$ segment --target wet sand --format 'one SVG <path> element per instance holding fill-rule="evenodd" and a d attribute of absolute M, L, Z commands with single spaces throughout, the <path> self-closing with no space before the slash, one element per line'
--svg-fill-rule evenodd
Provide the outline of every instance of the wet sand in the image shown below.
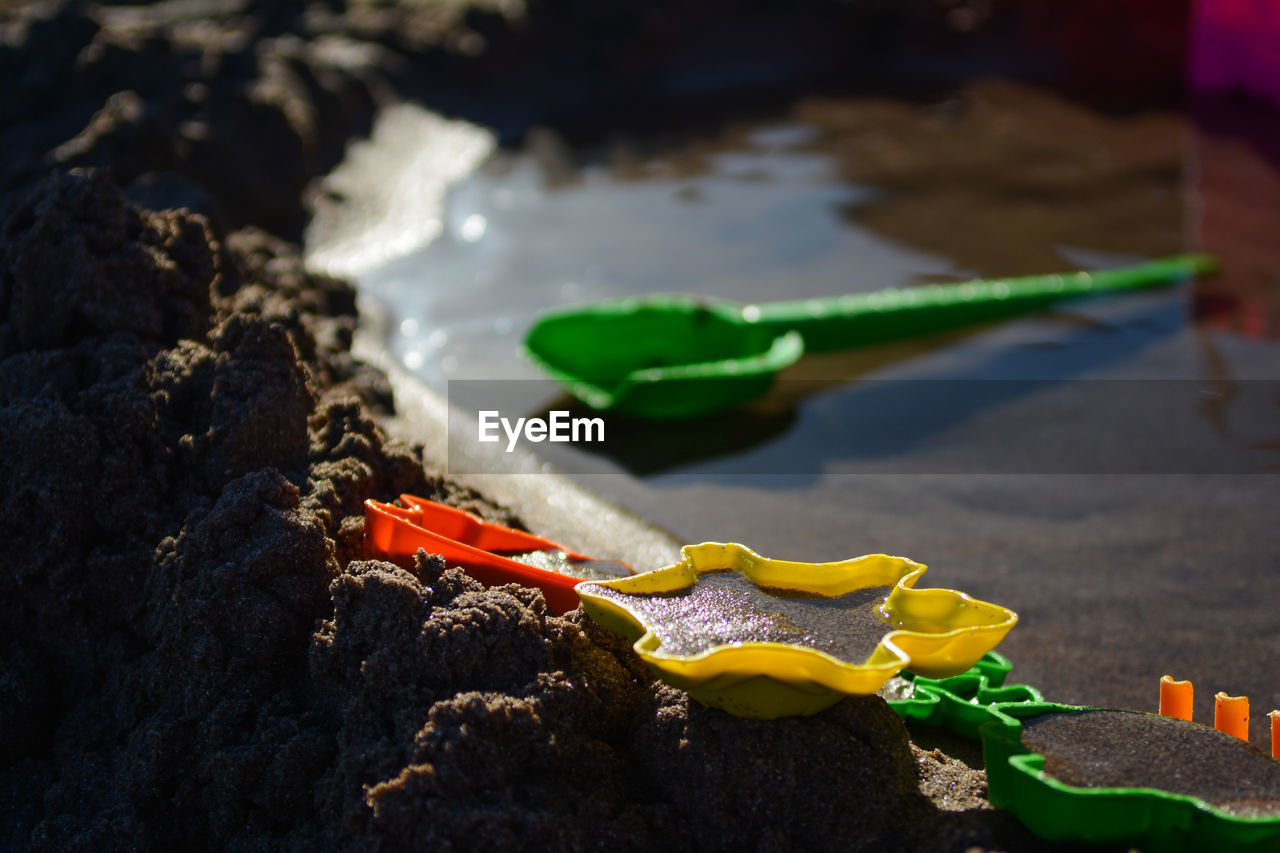
<path fill-rule="evenodd" d="M 604 580 L 629 576 L 633 573 L 620 561 L 597 559 L 572 559 L 564 551 L 554 551 L 541 550 L 521 553 L 504 553 L 499 555 L 521 563 L 576 578 L 596 580 Z"/>
<path fill-rule="evenodd" d="M 1045 772 L 1055 779 L 1078 787 L 1155 788 L 1171 793 L 1193 796 L 1238 817 L 1259 817 L 1280 814 L 1280 765 L 1268 754 L 1214 728 L 1156 715 L 1103 710 L 1041 716 L 1023 721 L 1023 744 L 1045 757 Z"/>
<path fill-rule="evenodd" d="M 694 657 L 718 646 L 751 643 L 778 643 L 813 649 L 850 663 L 863 663 L 891 629 L 881 610 L 891 587 L 869 587 L 833 599 L 791 591 L 758 588 L 742 574 L 729 571 L 701 575 L 692 587 L 677 592 L 646 596 L 618 592 L 607 587 L 598 587 L 596 592 L 635 613 L 661 641 L 657 653 Z"/>

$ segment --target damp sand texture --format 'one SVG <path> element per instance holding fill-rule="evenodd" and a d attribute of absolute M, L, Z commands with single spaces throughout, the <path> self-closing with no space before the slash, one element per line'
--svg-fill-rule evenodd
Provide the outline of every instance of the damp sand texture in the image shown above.
<path fill-rule="evenodd" d="M 575 578 L 586 580 L 610 580 L 630 576 L 634 573 L 624 563 L 615 560 L 599 559 L 575 559 L 562 550 L 536 550 L 528 552 L 500 553 L 498 555 L 523 564 Z"/>
<path fill-rule="evenodd" d="M 594 587 L 593 592 L 618 603 L 638 616 L 662 642 L 656 651 L 666 655 L 695 656 L 718 646 L 752 643 L 779 643 L 821 651 L 843 661 L 860 663 L 866 660 L 892 627 L 881 611 L 892 588 L 888 586 L 865 587 L 835 598 L 797 591 L 758 587 L 739 572 L 727 571 L 701 575 L 694 585 L 671 593 L 645 595 L 625 593 L 606 587 Z"/>
<path fill-rule="evenodd" d="M 1196 797 L 1225 812 L 1240 817 L 1280 816 L 1280 762 L 1246 742 L 1208 727 L 1160 715 L 1118 710 L 1093 710 L 1047 715 L 1023 721 L 1022 742 L 1030 750 L 1045 756 L 1044 772 L 1059 781 L 1079 787 L 1140 787 Z"/>

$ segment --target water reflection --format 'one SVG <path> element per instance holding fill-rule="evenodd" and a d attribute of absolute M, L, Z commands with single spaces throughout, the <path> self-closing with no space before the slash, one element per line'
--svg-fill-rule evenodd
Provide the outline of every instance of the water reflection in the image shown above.
<path fill-rule="evenodd" d="M 1184 245 L 1185 202 L 1180 185 L 1188 128 L 1182 117 L 1166 111 L 1116 119 L 1021 86 L 994 81 L 966 89 L 942 103 L 924 109 L 896 100 L 809 100 L 797 105 L 795 117 L 822 128 L 821 144 L 834 154 L 841 179 L 884 189 L 874 203 L 847 207 L 843 212 L 853 224 L 898 242 L 949 258 L 960 268 L 990 277 L 1053 270 L 1062 265 L 1061 246 L 1150 257 L 1175 253 Z"/>
<path fill-rule="evenodd" d="M 775 395 L 771 394 L 734 411 L 678 421 L 644 421 L 621 416 L 611 416 L 607 423 L 607 443 L 600 445 L 582 444 L 573 452 L 599 456 L 634 476 L 645 477 L 682 470 L 720 459 L 737 459 L 757 447 L 769 444 L 789 433 L 797 421 L 798 413 L 794 405 L 779 405 Z M 599 414 L 569 396 L 561 396 L 530 413 L 531 417 L 547 418 L 552 411 L 568 411 L 570 417 L 593 417 Z M 557 454 L 553 448 L 550 455 L 569 473 L 586 473 L 591 470 L 570 456 Z M 817 383 L 786 383 L 787 394 L 812 393 Z"/>
<path fill-rule="evenodd" d="M 1196 289 L 1195 318 L 1211 328 L 1229 330 L 1258 338 L 1280 339 L 1280 233 L 1280 112 L 1233 100 L 1205 98 L 1195 103 L 1194 114 L 1201 129 L 1192 148 L 1194 192 L 1197 200 L 1196 235 L 1206 248 L 1230 260 L 1220 277 Z"/>
<path fill-rule="evenodd" d="M 1176 381 L 1167 366 L 1146 378 L 1108 379 L 1107 367 L 1174 347 L 1183 327 L 1183 302 L 1174 295 L 1128 305 L 1111 323 L 1076 324 L 1050 347 L 1028 347 L 1006 339 L 1003 345 L 960 347 L 965 357 L 949 358 L 945 352 L 909 360 L 890 371 L 851 381 L 785 378 L 765 397 L 730 413 L 676 423 L 639 422 L 610 416 L 607 441 L 549 453 L 561 468 L 580 474 L 599 470 L 579 463 L 581 453 L 596 455 L 657 485 L 667 481 L 717 483 L 730 476 L 788 475 L 788 488 L 807 488 L 837 474 L 1107 474 L 1208 473 L 1258 474 L 1276 470 L 1280 417 L 1280 383 L 1270 381 L 1226 382 L 1211 375 Z M 537 414 L 573 406 L 564 397 Z"/>
<path fill-rule="evenodd" d="M 1022 85 L 986 81 L 925 106 L 901 98 L 803 98 L 766 121 L 727 122 L 705 135 L 616 140 L 577 151 L 552 130 L 531 131 L 522 150 L 502 152 L 453 184 L 439 214 L 439 236 L 410 254 L 362 274 L 362 287 L 396 312 L 387 343 L 411 369 L 441 390 L 456 378 L 536 378 L 538 374 L 518 356 L 520 341 L 537 311 L 570 303 L 652 292 L 691 292 L 748 302 L 869 290 L 887 286 L 1115 265 L 1185 250 L 1198 240 L 1224 255 L 1226 275 L 1193 288 L 1190 303 L 1210 326 L 1274 335 L 1280 266 L 1270 237 L 1276 229 L 1274 149 L 1240 142 L 1230 112 L 1213 112 L 1205 130 L 1173 111 L 1111 117 Z M 762 455 L 771 467 L 817 477 L 832 460 L 867 458 L 870 450 L 809 428 L 834 414 L 880 405 L 848 384 L 857 380 L 1023 376 L 1033 364 L 1043 379 L 1273 377 L 1280 374 L 1280 359 L 1274 351 L 1242 357 L 1218 336 L 1188 332 L 1186 294 L 1070 306 L 1032 318 L 887 346 L 805 359 L 784 373 L 772 395 L 730 417 L 667 426 L 626 425 L 607 451 L 610 462 L 644 478 L 675 471 L 714 476 L 724 460 Z M 893 454 L 917 454 L 942 432 L 1018 404 L 1007 396 L 937 401 L 928 418 L 916 418 Z M 1188 391 L 1209 435 L 1222 430 L 1235 404 L 1229 395 L 1200 399 Z M 1194 209 L 1183 177 L 1188 149 L 1195 153 Z M 545 399 L 522 403 L 520 414 L 536 414 L 563 404 Z"/>

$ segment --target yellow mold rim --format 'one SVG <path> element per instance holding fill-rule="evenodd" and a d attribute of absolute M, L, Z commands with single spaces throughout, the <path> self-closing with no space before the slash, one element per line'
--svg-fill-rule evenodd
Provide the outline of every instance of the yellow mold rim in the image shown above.
<path fill-rule="evenodd" d="M 837 562 L 807 563 L 769 559 L 737 543 L 705 543 L 683 547 L 679 563 L 659 570 L 610 581 L 586 581 L 575 586 L 587 613 L 604 627 L 634 640 L 633 649 L 665 682 L 683 690 L 702 703 L 744 717 L 765 719 L 818 713 L 848 695 L 865 695 L 877 692 L 887 680 L 906 668 L 929 678 L 949 677 L 967 670 L 1002 640 L 1018 619 L 1012 610 L 948 589 L 913 589 L 928 567 L 905 558 L 874 554 Z M 781 643 L 749 642 L 715 646 L 695 655 L 668 654 L 661 649 L 662 641 L 641 615 L 596 591 L 601 588 L 637 595 L 661 595 L 693 586 L 701 575 L 726 570 L 737 571 L 756 585 L 837 597 L 866 587 L 893 586 L 882 611 L 889 624 L 885 635 L 865 662 L 844 661 L 817 649 Z"/>

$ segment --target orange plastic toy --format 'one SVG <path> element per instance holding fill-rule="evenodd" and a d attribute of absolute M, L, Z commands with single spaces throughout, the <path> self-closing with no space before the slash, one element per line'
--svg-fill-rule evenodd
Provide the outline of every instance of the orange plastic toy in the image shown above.
<path fill-rule="evenodd" d="M 1159 711 L 1161 715 L 1179 718 L 1188 721 L 1192 721 L 1193 695 L 1193 687 L 1191 681 L 1175 681 L 1170 675 L 1164 675 L 1160 682 L 1160 696 Z"/>
<path fill-rule="evenodd" d="M 1271 722 L 1271 745 L 1273 757 L 1280 759 L 1280 710 L 1273 710 L 1268 715 Z"/>
<path fill-rule="evenodd" d="M 1224 692 L 1218 692 L 1215 696 L 1215 729 L 1248 742 L 1250 717 L 1248 696 L 1231 696 Z M 1160 682 L 1159 714 L 1192 721 L 1193 684 L 1189 681 L 1177 681 L 1168 675 L 1163 675 Z M 1273 757 L 1280 759 L 1280 710 L 1273 710 L 1268 715 L 1271 725 L 1271 749 Z"/>
<path fill-rule="evenodd" d="M 1244 696 L 1230 696 L 1224 692 L 1217 692 L 1215 696 L 1215 729 L 1248 742 L 1249 738 L 1249 705 L 1248 698 Z"/>
<path fill-rule="evenodd" d="M 441 555 L 448 563 L 465 567 L 475 578 L 488 585 L 516 583 L 541 589 L 552 611 L 563 613 L 578 606 L 579 599 L 573 587 L 584 578 L 526 564 L 502 555 L 535 552 L 563 552 L 565 567 L 572 568 L 572 563 L 588 563 L 598 566 L 605 562 L 572 551 L 550 540 L 483 520 L 467 512 L 411 495 L 401 495 L 402 507 L 371 500 L 365 502 L 364 545 L 366 556 L 410 566 L 418 549 Z M 617 567 L 616 576 L 627 576 L 633 572 L 626 564 L 607 560 L 609 567 Z"/>

